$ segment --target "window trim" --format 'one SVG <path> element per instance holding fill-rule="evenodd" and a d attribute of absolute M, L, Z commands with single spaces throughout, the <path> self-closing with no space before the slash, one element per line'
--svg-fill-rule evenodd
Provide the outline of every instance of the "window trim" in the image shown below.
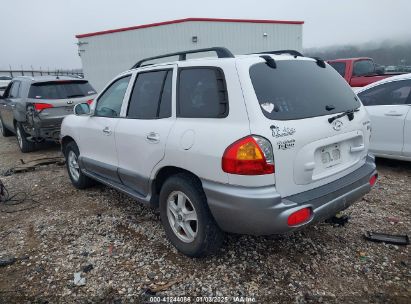
<path fill-rule="evenodd" d="M 179 67 L 177 72 L 176 95 L 176 117 L 179 118 L 184 118 L 207 119 L 222 119 L 228 117 L 230 110 L 230 104 L 229 99 L 228 88 L 224 71 L 221 67 L 215 66 L 191 66 L 189 67 Z M 192 70 L 195 69 L 203 69 L 216 70 L 221 73 L 222 78 L 226 96 L 226 104 L 227 104 L 225 113 L 216 117 L 193 117 L 181 116 L 180 109 L 180 82 L 181 72 L 185 70 Z"/>
<path fill-rule="evenodd" d="M 397 80 L 394 80 L 385 82 L 378 85 L 373 86 L 367 89 L 357 93 L 358 96 L 361 101 L 361 102 L 365 107 L 382 106 L 399 106 L 406 105 L 404 106 L 411 105 L 411 89 L 408 96 L 403 104 L 393 104 L 373 105 L 365 105 L 362 100 L 360 94 L 366 93 L 368 91 L 375 89 L 377 89 L 382 86 L 401 82 L 405 81 L 409 81 L 411 84 L 411 79 L 401 79 Z"/>
<path fill-rule="evenodd" d="M 128 74 L 122 75 L 120 77 L 116 78 L 100 93 L 96 99 L 95 108 L 94 106 L 92 117 L 114 118 L 121 118 L 121 108 L 123 107 L 125 98 L 126 96 L 127 90 L 130 85 L 131 80 L 133 76 L 132 72 Z M 130 80 L 125 92 L 125 95 L 123 96 L 122 107 L 120 108 L 120 112 L 118 116 L 104 116 L 96 115 L 96 109 L 101 97 L 111 88 L 113 84 L 122 79 L 129 77 L 130 77 Z"/>
<path fill-rule="evenodd" d="M 125 113 L 125 117 L 123 117 L 127 119 L 146 120 L 154 120 L 171 118 L 173 110 L 172 112 L 173 105 L 172 98 L 172 93 L 171 96 L 171 111 L 170 116 L 166 117 L 146 118 L 142 118 L 128 117 L 129 107 L 130 109 L 131 100 L 135 87 L 138 77 L 140 74 L 164 71 L 166 72 L 171 72 L 172 90 L 173 93 L 173 84 L 174 68 L 172 67 L 168 67 L 166 68 L 161 68 L 157 69 L 145 70 L 138 71 L 135 75 L 134 81 L 129 95 L 128 97 L 127 106 Z M 160 100 L 161 100 L 162 94 L 164 89 L 165 83 L 167 77 L 167 73 L 163 80 L 162 89 L 160 96 Z"/>

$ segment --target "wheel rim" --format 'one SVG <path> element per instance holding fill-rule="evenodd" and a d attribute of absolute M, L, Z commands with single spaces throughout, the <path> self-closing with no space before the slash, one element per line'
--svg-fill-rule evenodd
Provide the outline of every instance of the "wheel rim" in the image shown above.
<path fill-rule="evenodd" d="M 67 162 L 68 160 L 69 171 L 72 178 L 76 181 L 78 181 L 80 173 L 80 170 L 77 159 L 77 155 L 72 151 L 69 151 L 68 158 Z"/>
<path fill-rule="evenodd" d="M 16 132 L 18 143 L 21 149 L 23 146 L 23 140 L 21 132 L 19 127 L 18 126 Z"/>
<path fill-rule="evenodd" d="M 190 200 L 183 192 L 179 191 L 173 191 L 169 196 L 167 200 L 167 217 L 170 225 L 175 235 L 182 241 L 186 243 L 190 243 L 194 241 L 198 232 L 198 217 L 194 206 Z"/>

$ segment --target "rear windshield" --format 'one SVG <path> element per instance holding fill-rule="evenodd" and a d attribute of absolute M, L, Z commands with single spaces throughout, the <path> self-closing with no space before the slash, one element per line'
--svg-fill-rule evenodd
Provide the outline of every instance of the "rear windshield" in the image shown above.
<path fill-rule="evenodd" d="M 358 108 L 360 104 L 351 88 L 347 84 L 333 68 L 327 65 L 326 68 L 322 68 L 317 65 L 315 61 L 301 61 L 277 60 L 277 68 L 271 68 L 265 63 L 259 63 L 250 67 L 250 75 L 253 86 L 262 111 L 267 118 L 275 120 L 287 120 L 300 119 L 337 113 Z"/>
<path fill-rule="evenodd" d="M 83 80 L 67 81 L 64 80 L 60 81 L 44 82 L 36 83 L 32 84 L 29 91 L 29 98 L 40 99 L 65 99 L 70 98 L 83 97 L 91 95 L 96 94 L 96 92 L 88 82 Z"/>
<path fill-rule="evenodd" d="M 346 63 L 342 62 L 331 62 L 333 63 L 328 63 L 343 77 L 345 77 Z"/>

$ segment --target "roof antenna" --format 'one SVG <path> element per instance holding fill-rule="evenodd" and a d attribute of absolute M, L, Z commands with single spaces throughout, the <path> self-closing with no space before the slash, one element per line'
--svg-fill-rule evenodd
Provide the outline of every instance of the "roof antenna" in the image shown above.
<path fill-rule="evenodd" d="M 265 60 L 267 65 L 272 68 L 276 69 L 277 66 L 275 60 L 270 56 L 266 55 L 263 55 L 259 57 Z"/>
<path fill-rule="evenodd" d="M 315 60 L 316 60 L 317 65 L 321 67 L 322 68 L 326 68 L 326 64 L 325 64 L 324 60 L 318 57 L 311 57 Z"/>

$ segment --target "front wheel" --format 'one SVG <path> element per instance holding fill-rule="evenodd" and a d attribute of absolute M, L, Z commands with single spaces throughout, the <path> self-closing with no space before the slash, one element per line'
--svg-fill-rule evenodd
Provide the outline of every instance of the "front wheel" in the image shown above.
<path fill-rule="evenodd" d="M 80 153 L 78 148 L 75 142 L 71 142 L 67 144 L 64 152 L 68 174 L 72 183 L 75 187 L 79 189 L 83 189 L 91 187 L 95 182 L 87 176 L 83 174 L 80 168 L 78 160 Z"/>
<path fill-rule="evenodd" d="M 6 128 L 3 123 L 1 116 L 0 117 L 0 133 L 1 133 L 3 137 L 8 137 L 12 135 L 13 135 L 11 131 Z"/>
<path fill-rule="evenodd" d="M 22 153 L 26 153 L 31 152 L 35 150 L 35 143 L 28 140 L 27 139 L 27 135 L 22 126 L 21 123 L 17 123 L 16 126 L 16 136 L 18 143 L 20 149 Z"/>
<path fill-rule="evenodd" d="M 193 257 L 199 257 L 209 255 L 214 253 L 220 248 L 224 238 L 224 234 L 217 225 L 208 207 L 206 197 L 200 182 L 195 178 L 187 174 L 178 174 L 169 178 L 164 184 L 160 193 L 160 216 L 168 239 L 179 251 L 188 256 Z"/>

